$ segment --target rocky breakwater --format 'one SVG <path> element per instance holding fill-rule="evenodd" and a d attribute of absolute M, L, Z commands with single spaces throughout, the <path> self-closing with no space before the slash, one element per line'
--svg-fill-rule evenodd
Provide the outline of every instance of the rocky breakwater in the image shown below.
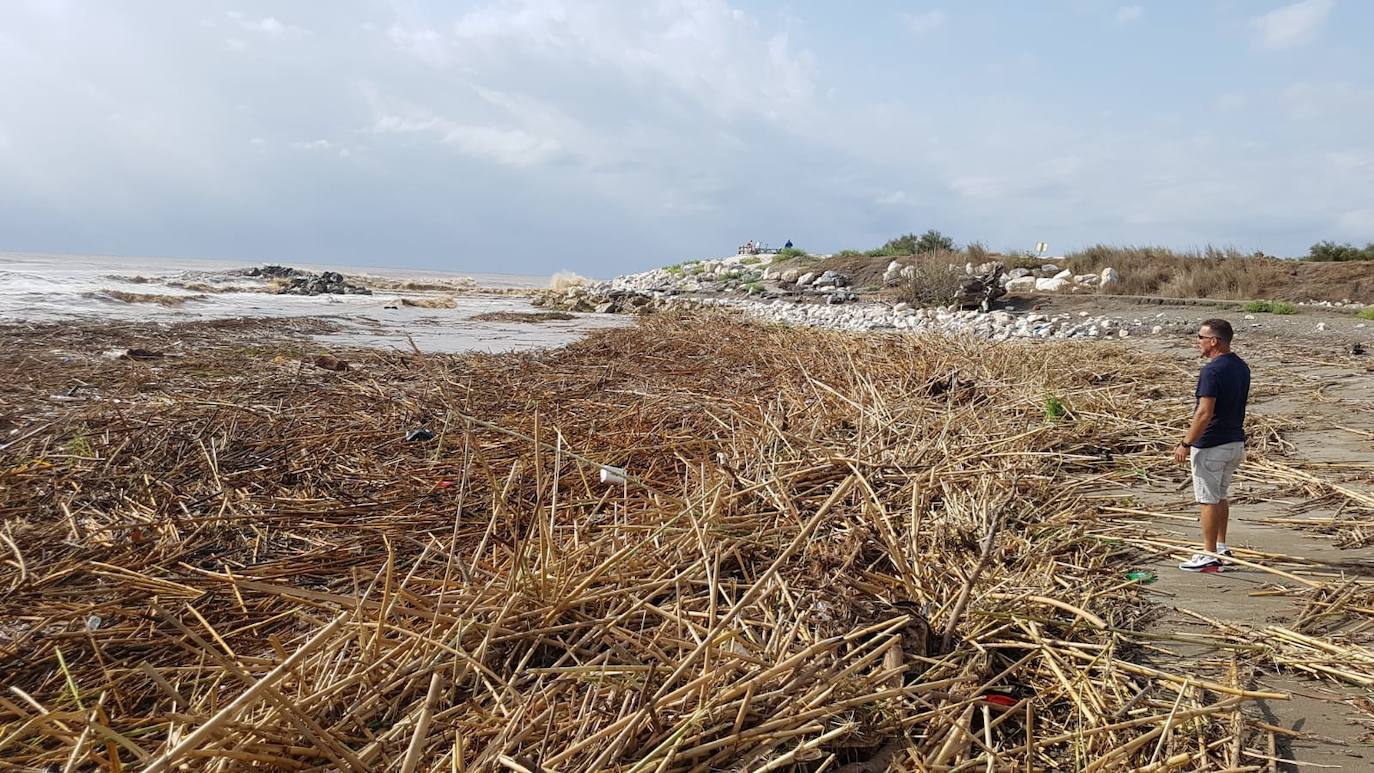
<path fill-rule="evenodd" d="M 269 265 L 244 272 L 246 276 L 268 279 L 277 283 L 275 293 L 307 296 L 348 294 L 353 295 L 371 295 L 373 291 L 360 285 L 349 283 L 341 273 L 329 271 L 318 273 L 303 271 L 290 267 Z"/>
<path fill-rule="evenodd" d="M 1185 323 L 1164 322 L 1162 314 L 1150 319 L 1113 317 L 1109 315 L 1072 314 L 1014 313 L 1004 310 L 988 312 L 942 308 L 915 308 L 904 303 L 895 304 L 865 303 L 841 307 L 780 301 L 767 302 L 750 300 L 706 299 L 701 304 L 733 307 L 764 321 L 782 324 L 854 331 L 902 331 L 971 334 L 994 340 L 1007 340 L 1015 338 L 1100 340 L 1177 331 L 1189 326 Z"/>
<path fill-rule="evenodd" d="M 966 263 L 964 267 L 965 281 L 964 296 L 975 294 L 978 289 L 973 283 L 973 279 L 987 283 L 989 277 L 995 276 L 995 280 L 1006 293 L 1059 292 L 1089 292 L 1119 284 L 1121 277 L 1116 268 L 1106 267 L 1100 273 L 1076 274 L 1056 263 L 1046 263 L 1037 268 L 1019 267 L 997 273 L 997 267 L 1005 265 L 998 261 L 991 261 L 978 265 Z M 883 276 L 884 285 L 891 287 L 910 281 L 917 276 L 917 266 L 894 259 L 888 266 Z"/>

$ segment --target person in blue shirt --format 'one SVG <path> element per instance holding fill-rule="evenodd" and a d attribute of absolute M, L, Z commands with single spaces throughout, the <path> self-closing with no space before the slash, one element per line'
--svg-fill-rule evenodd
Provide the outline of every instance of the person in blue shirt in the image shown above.
<path fill-rule="evenodd" d="M 1187 433 L 1173 451 L 1176 462 L 1190 462 L 1196 501 L 1200 504 L 1203 551 L 1180 565 L 1180 570 L 1196 572 L 1217 572 L 1230 563 L 1226 559 L 1232 554 L 1226 543 L 1229 515 L 1229 490 L 1232 479 L 1244 456 L 1244 422 L 1251 376 L 1248 364 L 1231 350 L 1233 327 L 1224 319 L 1210 319 L 1203 322 L 1197 333 L 1198 350 L 1208 361 L 1201 371 L 1195 392 L 1195 410 Z"/>

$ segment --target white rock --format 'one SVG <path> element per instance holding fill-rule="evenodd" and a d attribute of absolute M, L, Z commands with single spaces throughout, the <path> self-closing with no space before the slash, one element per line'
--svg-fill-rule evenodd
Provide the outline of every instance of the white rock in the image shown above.
<path fill-rule="evenodd" d="M 1315 330 L 1319 332 L 1327 330 L 1327 324 L 1324 322 L 1320 322 L 1315 325 Z"/>
<path fill-rule="evenodd" d="M 1059 292 L 1067 287 L 1068 283 L 1065 279 L 1056 277 L 1057 278 L 1041 278 L 1036 280 L 1035 285 L 1035 290 L 1043 292 Z"/>
<path fill-rule="evenodd" d="M 1107 267 L 1102 270 L 1100 277 L 1100 282 L 1102 286 L 1114 285 L 1120 282 L 1120 276 L 1116 269 L 1112 267 Z"/>
<path fill-rule="evenodd" d="M 1071 280 L 1073 277 L 1072 271 L 1068 269 L 1063 269 L 1065 270 L 1060 271 L 1052 277 L 1056 279 Z"/>
<path fill-rule="evenodd" d="M 1247 314 L 1242 317 L 1246 320 L 1253 320 L 1257 318 L 1253 315 L 1251 314 Z"/>
<path fill-rule="evenodd" d="M 1151 332 L 1152 334 L 1157 335 L 1161 334 L 1163 331 L 1163 327 L 1158 325 L 1152 327 Z"/>
<path fill-rule="evenodd" d="M 796 281 L 797 286 L 808 286 L 817 278 L 817 274 L 813 272 L 809 272 L 802 274 Z"/>
<path fill-rule="evenodd" d="M 1035 277 L 1029 276 L 1025 276 L 1007 280 L 1005 287 L 1006 291 L 1010 293 L 1017 293 L 1032 292 L 1036 290 L 1038 281 Z"/>

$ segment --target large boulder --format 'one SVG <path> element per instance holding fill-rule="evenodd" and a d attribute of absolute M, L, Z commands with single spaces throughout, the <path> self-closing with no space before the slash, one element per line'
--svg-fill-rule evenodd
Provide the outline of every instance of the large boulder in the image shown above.
<path fill-rule="evenodd" d="M 810 286 L 818 276 L 813 272 L 807 272 L 799 277 L 796 281 L 797 286 Z"/>
<path fill-rule="evenodd" d="M 1053 278 L 1059 279 L 1063 279 L 1067 280 L 1072 281 L 1073 275 L 1072 271 L 1068 269 L 1064 269 L 1053 275 Z"/>
<path fill-rule="evenodd" d="M 1035 291 L 1037 288 L 1037 278 L 1030 276 L 1022 276 L 1012 278 L 1006 283 L 1005 288 L 1008 293 L 1026 293 Z"/>
<path fill-rule="evenodd" d="M 1065 289 L 1069 286 L 1069 280 L 1058 277 L 1043 277 L 1036 280 L 1034 289 L 1038 292 L 1059 292 Z"/>
<path fill-rule="evenodd" d="M 1101 286 L 1105 287 L 1117 284 L 1121 281 L 1120 275 L 1114 267 L 1105 267 L 1100 274 L 1100 282 Z"/>

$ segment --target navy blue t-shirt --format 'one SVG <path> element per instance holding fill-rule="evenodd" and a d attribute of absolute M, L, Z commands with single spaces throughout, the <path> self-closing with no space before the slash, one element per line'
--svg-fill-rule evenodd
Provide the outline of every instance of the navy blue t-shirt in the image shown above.
<path fill-rule="evenodd" d="M 1216 357 L 1204 366 L 1200 374 L 1195 397 L 1212 397 L 1216 400 L 1214 414 L 1200 438 L 1193 445 L 1202 449 L 1233 442 L 1242 442 L 1246 439 L 1243 427 L 1250 383 L 1250 370 L 1244 360 L 1234 353 L 1227 353 Z"/>

